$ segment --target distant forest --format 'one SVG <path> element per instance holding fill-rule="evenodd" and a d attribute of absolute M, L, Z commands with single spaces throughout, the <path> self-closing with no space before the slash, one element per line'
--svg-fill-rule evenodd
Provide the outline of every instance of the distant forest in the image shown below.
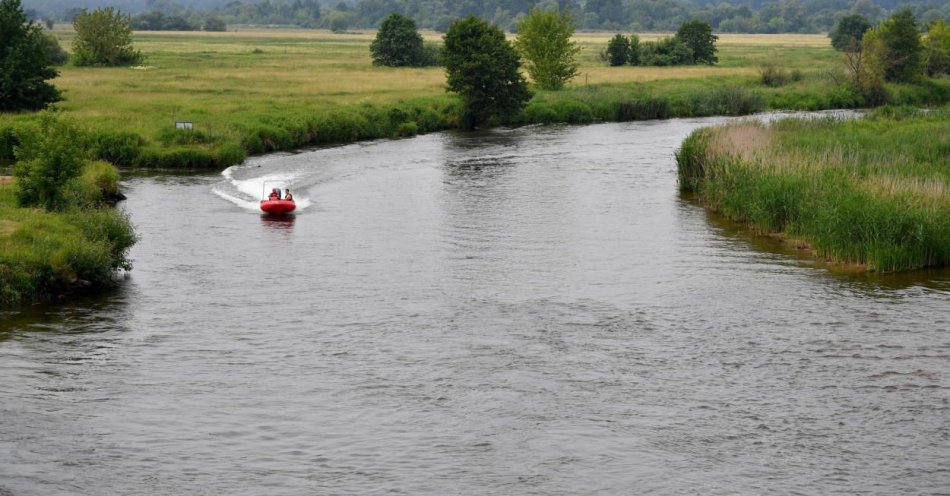
<path fill-rule="evenodd" d="M 420 28 L 444 32 L 455 19 L 471 14 L 477 15 L 507 30 L 512 30 L 518 20 L 534 6 L 558 6 L 573 12 L 580 29 L 632 32 L 674 31 L 686 20 L 699 19 L 709 22 L 716 31 L 744 33 L 812 33 L 827 32 L 846 14 L 859 14 L 876 23 L 897 10 L 909 8 L 921 24 L 940 18 L 950 20 L 950 0 L 782 0 L 776 1 L 754 0 L 548 0 L 542 1 L 518 0 L 254 0 L 24 0 L 24 6 L 33 18 L 69 21 L 80 9 L 111 5 L 141 18 L 138 29 L 162 29 L 153 26 L 169 26 L 164 29 L 199 29 L 209 16 L 219 19 L 230 25 L 265 25 L 328 28 L 338 31 L 377 27 L 383 18 L 395 11 L 415 19 Z M 162 23 L 161 15 L 172 19 Z"/>

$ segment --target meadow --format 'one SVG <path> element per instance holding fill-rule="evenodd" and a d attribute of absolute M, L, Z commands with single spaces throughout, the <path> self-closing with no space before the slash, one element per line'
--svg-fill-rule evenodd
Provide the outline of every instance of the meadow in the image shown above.
<path fill-rule="evenodd" d="M 147 57 L 143 65 L 131 68 L 91 68 L 63 67 L 55 82 L 66 98 L 58 106 L 88 129 L 96 156 L 117 164 L 150 167 L 223 167 L 239 162 L 247 155 L 319 144 L 410 135 L 458 126 L 459 100 L 444 91 L 445 76 L 442 68 L 389 68 L 372 66 L 368 48 L 374 32 L 338 34 L 312 30 L 239 29 L 221 33 L 187 32 L 135 32 L 134 43 Z M 665 67 L 609 67 L 599 58 L 611 33 L 578 33 L 580 73 L 562 92 L 537 92 L 525 112 L 495 122 L 500 125 L 561 122 L 578 123 L 722 114 L 741 115 L 770 108 L 805 109 L 856 107 L 864 104 L 859 95 L 840 84 L 840 58 L 823 35 L 720 35 L 720 63 L 715 66 Z M 939 102 L 950 100 L 949 83 L 893 92 L 904 103 Z M 799 79 L 781 88 L 764 88 L 758 82 L 761 66 L 771 63 L 798 73 Z M 0 159 L 12 159 L 13 132 L 3 130 L 29 123 L 30 115 L 0 116 Z M 68 49 L 74 33 L 63 24 L 53 31 Z M 194 132 L 175 131 L 175 121 L 194 122 Z M 438 42 L 442 37 L 436 33 L 423 33 L 427 41 Z M 655 39 L 662 34 L 640 35 L 642 40 Z"/>
<path fill-rule="evenodd" d="M 950 264 L 950 108 L 927 112 L 900 107 L 884 107 L 859 120 L 784 120 L 771 125 L 750 122 L 700 130 L 687 138 L 677 156 L 681 190 L 696 193 L 702 204 L 735 220 L 745 222 L 760 233 L 777 234 L 827 260 L 845 264 L 857 264 L 869 270 L 889 272 Z"/>

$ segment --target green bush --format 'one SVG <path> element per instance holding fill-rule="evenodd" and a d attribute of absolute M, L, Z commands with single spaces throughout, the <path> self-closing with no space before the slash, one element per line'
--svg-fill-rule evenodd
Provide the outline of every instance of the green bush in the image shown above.
<path fill-rule="evenodd" d="M 760 82 L 763 86 L 774 87 L 780 87 L 789 83 L 792 78 L 788 71 L 780 67 L 773 63 L 768 63 L 763 65 L 759 68 Z"/>
<path fill-rule="evenodd" d="M 122 131 L 112 131 L 97 129 L 90 133 L 89 139 L 92 157 L 118 165 L 131 165 L 138 155 L 141 148 L 144 144 L 144 140 L 137 133 Z"/>
<path fill-rule="evenodd" d="M 17 200 L 21 206 L 36 206 L 51 210 L 64 210 L 70 207 L 65 186 L 81 174 L 84 161 L 83 139 L 79 130 L 73 123 L 62 118 L 54 112 L 44 112 L 40 118 L 40 127 L 36 133 L 18 135 L 23 144 L 17 148 L 17 162 L 14 169 L 14 173 L 17 179 Z"/>
<path fill-rule="evenodd" d="M 690 95 L 689 100 L 689 110 L 684 114 L 692 116 L 728 115 L 733 116 L 746 115 L 761 111 L 765 108 L 765 101 L 759 93 L 737 86 L 731 86 L 708 90 Z"/>
<path fill-rule="evenodd" d="M 65 293 L 98 290 L 115 286 L 114 270 L 132 268 L 126 256 L 128 249 L 137 239 L 126 215 L 111 209 L 73 210 L 64 214 L 33 210 L 10 212 L 12 197 L 0 191 L 0 209 L 8 216 L 13 215 L 16 220 L 13 232 L 6 236 L 0 236 L 0 306 L 8 306 L 31 301 L 48 300 Z"/>
<path fill-rule="evenodd" d="M 214 160 L 218 168 L 223 168 L 238 164 L 244 161 L 246 157 L 245 150 L 241 148 L 238 144 L 232 143 L 226 143 L 217 147 L 214 151 Z"/>
<path fill-rule="evenodd" d="M 113 66 L 132 65 L 140 62 L 143 58 L 141 53 L 132 48 L 132 37 L 131 18 L 112 7 L 97 9 L 91 12 L 84 11 L 75 17 L 73 24 L 76 35 L 73 42 L 73 63 L 78 66 Z"/>
<path fill-rule="evenodd" d="M 181 129 L 169 127 L 165 127 L 158 134 L 157 139 L 163 144 L 167 146 L 174 145 L 207 144 L 217 142 L 218 138 L 199 129 Z"/>
<path fill-rule="evenodd" d="M 12 124 L 3 123 L 5 124 L 0 124 L 0 163 L 12 163 L 15 159 L 15 155 L 14 150 L 20 143 L 16 130 Z"/>
<path fill-rule="evenodd" d="M 409 122 L 404 122 L 398 125 L 395 132 L 395 137 L 406 137 L 415 136 L 418 132 L 418 126 L 415 121 L 407 121 Z"/>

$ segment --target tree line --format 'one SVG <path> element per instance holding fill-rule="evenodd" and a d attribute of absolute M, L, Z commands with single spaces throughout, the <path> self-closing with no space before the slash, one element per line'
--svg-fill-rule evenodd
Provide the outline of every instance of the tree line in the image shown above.
<path fill-rule="evenodd" d="M 221 4 L 222 0 L 192 0 L 188 2 L 172 0 L 128 0 L 124 2 L 107 2 L 135 15 L 161 13 L 175 22 L 148 24 L 152 28 L 177 26 L 181 28 L 198 29 L 204 26 L 207 18 L 214 17 L 228 24 L 284 25 L 311 28 L 325 28 L 340 31 L 353 28 L 376 28 L 392 11 L 415 19 L 420 28 L 445 32 L 455 20 L 473 14 L 507 31 L 514 31 L 519 21 L 535 7 L 547 8 L 556 7 L 573 15 L 579 29 L 613 30 L 639 32 L 674 31 L 686 21 L 702 20 L 719 32 L 758 33 L 807 33 L 828 32 L 846 15 L 860 15 L 874 24 L 884 20 L 900 9 L 909 9 L 917 20 L 925 24 L 938 19 L 950 20 L 950 3 L 939 0 L 750 0 L 452 0 L 235 0 Z M 82 9 L 64 0 L 30 0 L 29 16 L 70 20 Z M 90 8 L 106 0 L 86 0 Z"/>

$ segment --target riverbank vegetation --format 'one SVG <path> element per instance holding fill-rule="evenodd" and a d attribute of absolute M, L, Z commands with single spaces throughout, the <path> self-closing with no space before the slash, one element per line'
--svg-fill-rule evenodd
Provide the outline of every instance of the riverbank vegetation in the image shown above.
<path fill-rule="evenodd" d="M 369 48 L 375 32 L 343 35 L 311 30 L 250 30 L 219 33 L 191 32 L 134 33 L 135 47 L 148 57 L 143 66 L 115 68 L 63 67 L 55 83 L 66 99 L 58 105 L 88 132 L 94 157 L 124 166 L 155 167 L 224 167 L 240 162 L 246 155 L 330 143 L 399 136 L 459 127 L 463 108 L 457 98 L 445 92 L 445 68 L 392 68 L 373 65 Z M 822 35 L 719 35 L 716 66 L 658 67 L 608 67 L 599 57 L 611 34 L 581 34 L 574 37 L 581 50 L 577 53 L 578 75 L 560 91 L 537 90 L 523 113 L 508 116 L 495 124 L 576 123 L 709 115 L 738 115 L 769 109 L 859 108 L 866 103 L 841 70 L 841 57 Z M 950 81 L 944 78 L 910 83 L 886 83 L 890 103 L 921 104 L 950 101 Z M 11 161 L 16 129 L 36 119 L 27 114 L 0 114 L 0 161 Z M 760 66 L 777 60 L 785 70 L 798 70 L 801 78 L 779 87 L 764 87 L 759 80 Z M 74 33 L 66 25 L 55 31 L 63 46 L 70 47 Z M 193 122 L 193 131 L 175 130 L 176 121 Z M 442 42 L 441 34 L 422 33 L 427 42 Z M 657 40 L 660 36 L 642 35 L 642 40 Z"/>
<path fill-rule="evenodd" d="M 729 217 L 746 223 L 760 233 L 778 233 L 802 246 L 810 247 L 818 256 L 835 262 L 865 265 L 869 271 L 894 271 L 950 265 L 950 109 L 923 112 L 900 107 L 884 107 L 859 120 L 783 120 L 771 125 L 749 122 L 699 130 L 686 139 L 677 155 L 680 186 L 684 192 L 695 192 L 702 204 Z"/>
<path fill-rule="evenodd" d="M 52 112 L 43 113 L 38 124 L 21 134 L 22 143 L 17 146 L 18 162 L 14 168 L 15 177 L 0 176 L 0 306 L 51 299 L 69 293 L 100 290 L 115 285 L 115 270 L 132 268 L 126 252 L 137 239 L 128 218 L 110 206 L 122 196 L 118 190 L 118 173 L 113 165 L 104 162 L 86 160 L 82 137 L 76 126 Z"/>

